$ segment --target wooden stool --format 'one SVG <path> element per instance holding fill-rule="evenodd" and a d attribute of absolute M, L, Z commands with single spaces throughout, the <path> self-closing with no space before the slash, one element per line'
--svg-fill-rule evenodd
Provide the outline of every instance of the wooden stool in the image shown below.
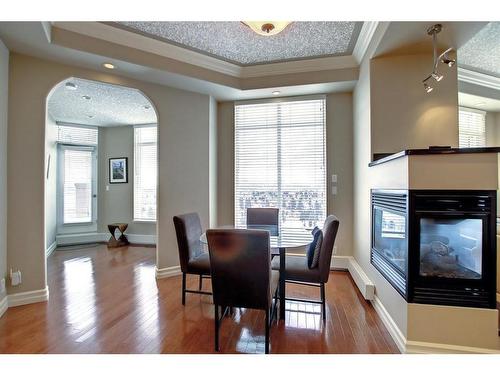
<path fill-rule="evenodd" d="M 124 246 L 126 246 L 130 243 L 124 233 L 129 225 L 126 223 L 114 223 L 112 224 L 108 224 L 108 230 L 110 231 L 111 235 L 110 239 L 109 239 L 107 247 L 110 248 L 114 248 Z M 117 228 L 118 230 L 121 234 L 118 239 L 115 236 L 115 232 Z"/>

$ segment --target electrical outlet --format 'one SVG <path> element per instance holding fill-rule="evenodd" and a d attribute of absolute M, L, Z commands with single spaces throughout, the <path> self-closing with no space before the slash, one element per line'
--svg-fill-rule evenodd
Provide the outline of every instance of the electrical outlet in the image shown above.
<path fill-rule="evenodd" d="M 0 279 L 0 294 L 5 294 L 6 290 L 6 282 L 5 278 L 1 278 L 3 279 Z"/>

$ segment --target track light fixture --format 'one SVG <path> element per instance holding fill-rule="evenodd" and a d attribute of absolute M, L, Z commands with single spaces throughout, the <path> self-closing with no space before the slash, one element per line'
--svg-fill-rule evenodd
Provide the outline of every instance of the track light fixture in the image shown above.
<path fill-rule="evenodd" d="M 437 82 L 441 81 L 445 77 L 438 72 L 438 66 L 440 62 L 446 65 L 451 68 L 455 65 L 456 61 L 455 59 L 450 58 L 448 54 L 454 49 L 451 47 L 445 50 L 445 51 L 438 55 L 437 48 L 437 35 L 442 29 L 442 24 L 435 24 L 428 29 L 427 32 L 428 35 L 432 36 L 433 42 L 433 69 L 431 74 L 427 78 L 423 80 L 424 90 L 429 94 L 434 88 L 428 84 L 428 79 L 432 78 Z"/>

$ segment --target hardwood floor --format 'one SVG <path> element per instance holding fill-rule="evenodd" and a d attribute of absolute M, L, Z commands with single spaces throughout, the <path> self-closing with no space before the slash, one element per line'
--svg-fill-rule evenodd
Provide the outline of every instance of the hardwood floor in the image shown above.
<path fill-rule="evenodd" d="M 104 244 L 68 251 L 55 251 L 48 261 L 49 302 L 10 308 L 0 320 L 0 353 L 214 353 L 213 307 L 210 296 L 188 294 L 185 307 L 181 303 L 181 276 L 156 281 L 154 273 L 155 248 L 129 246 L 125 248 L 108 250 Z M 287 302 L 286 320 L 271 327 L 271 353 L 398 353 L 397 348 L 372 306 L 362 298 L 347 272 L 333 272 L 326 287 L 327 305 L 327 322 L 322 324 L 319 305 Z M 221 328 L 220 344 L 222 353 L 264 353 L 264 312 L 236 309 L 233 316 L 224 318 Z M 310 297 L 318 293 L 318 289 L 287 284 L 287 295 Z M 198 278 L 188 276 L 188 288 L 197 288 Z M 204 280 L 204 289 L 210 289 L 209 280 Z"/>

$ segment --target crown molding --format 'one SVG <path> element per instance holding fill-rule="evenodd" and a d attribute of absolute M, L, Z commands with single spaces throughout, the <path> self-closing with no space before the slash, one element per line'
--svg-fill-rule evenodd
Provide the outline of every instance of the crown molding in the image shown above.
<path fill-rule="evenodd" d="M 496 90 L 500 90 L 500 78 L 490 75 L 471 70 L 464 68 L 458 67 L 458 80 L 464 82 Z"/>
<path fill-rule="evenodd" d="M 376 21 L 365 21 L 362 26 L 352 54 L 356 62 L 360 64 L 362 60 L 368 49 L 370 43 L 375 33 L 380 22 Z"/>
<path fill-rule="evenodd" d="M 216 58 L 149 37 L 98 22 L 54 22 L 51 26 L 61 29 L 114 43 L 139 50 L 176 60 L 235 77 L 240 77 L 242 67 Z"/>

